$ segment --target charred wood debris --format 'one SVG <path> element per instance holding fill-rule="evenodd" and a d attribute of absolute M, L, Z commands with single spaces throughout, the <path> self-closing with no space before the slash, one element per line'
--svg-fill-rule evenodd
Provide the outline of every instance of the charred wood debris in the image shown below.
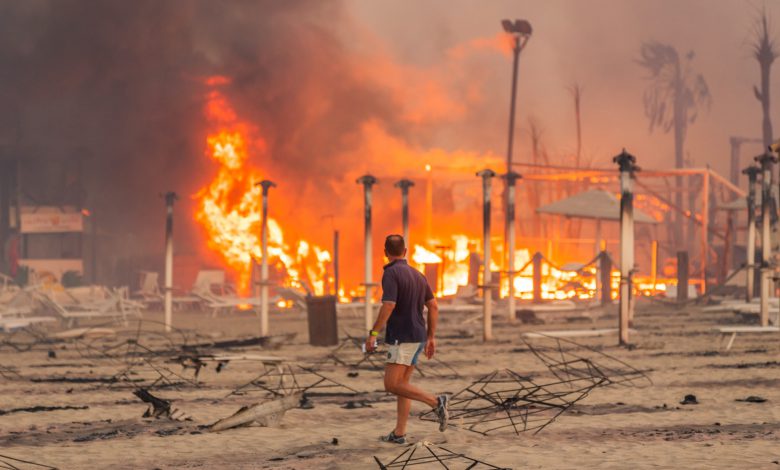
<path fill-rule="evenodd" d="M 94 328 L 101 334 L 91 335 L 91 328 L 82 328 L 70 335 L 50 336 L 32 327 L 20 333 L 5 336 L 0 347 L 15 351 L 62 350 L 75 351 L 85 362 L 81 365 L 109 364 L 116 369 L 112 375 L 25 377 L 16 366 L 0 365 L 0 374 L 4 379 L 75 384 L 82 386 L 126 390 L 148 406 L 142 418 L 180 423 L 181 427 L 157 431 L 165 435 L 186 432 L 218 432 L 246 425 L 274 426 L 291 409 L 309 409 L 318 404 L 338 404 L 347 409 L 370 407 L 372 403 L 394 399 L 382 391 L 361 391 L 336 379 L 338 373 L 353 378 L 365 372 L 380 374 L 384 364 L 384 352 L 366 353 L 361 350 L 362 338 L 347 334 L 342 342 L 318 361 L 307 363 L 255 352 L 273 351 L 294 340 L 294 335 L 242 338 L 215 341 L 196 337 L 182 329 L 165 336 L 152 322 L 140 320 L 135 328 L 108 333 L 104 327 Z M 492 371 L 475 379 L 450 398 L 451 425 L 486 436 L 504 432 L 518 435 L 524 432 L 538 433 L 598 388 L 607 386 L 638 387 L 653 384 L 646 373 L 610 355 L 567 339 L 542 336 L 533 340 L 523 339 L 523 352 L 530 352 L 548 371 L 542 376 L 528 376 L 508 369 Z M 237 360 L 257 364 L 257 376 L 233 388 L 221 398 L 202 399 L 213 404 L 229 404 L 225 400 L 244 402 L 236 412 L 212 423 L 197 425 L 193 417 L 170 396 L 176 392 L 186 390 L 216 391 L 220 389 L 201 380 L 204 369 L 223 374 Z M 421 442 L 407 448 L 395 458 L 381 460 L 374 457 L 380 468 L 398 468 L 427 463 L 464 462 L 476 468 L 502 468 L 427 442 Z M 417 368 L 419 374 L 464 382 L 466 378 L 457 367 L 439 359 Z M 61 408 L 41 406 L 28 409 L 0 410 L 0 413 L 47 411 Z M 419 416 L 423 420 L 436 420 L 430 411 Z M 0 459 L 1 468 L 14 468 Z M 50 360 L 58 359 L 56 354 L 48 354 Z M 109 438 L 114 430 L 99 438 Z M 87 409 L 73 406 L 66 409 Z"/>

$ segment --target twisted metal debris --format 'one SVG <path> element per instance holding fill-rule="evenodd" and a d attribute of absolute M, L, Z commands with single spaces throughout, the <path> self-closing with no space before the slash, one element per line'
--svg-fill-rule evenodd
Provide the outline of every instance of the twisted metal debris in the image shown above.
<path fill-rule="evenodd" d="M 549 370 L 558 380 L 587 379 L 598 383 L 602 386 L 618 385 L 639 387 L 652 385 L 652 381 L 645 373 L 617 358 L 592 348 L 567 339 L 545 335 L 538 333 L 547 344 L 534 344 L 523 337 L 523 341 L 528 348 Z"/>
<path fill-rule="evenodd" d="M 285 364 L 271 367 L 247 383 L 234 389 L 228 396 L 254 392 L 260 392 L 270 399 L 299 393 L 305 396 L 333 394 L 334 389 L 339 390 L 338 394 L 358 395 L 360 392 L 348 386 L 338 382 L 312 369 L 299 365 Z"/>
<path fill-rule="evenodd" d="M 36 468 L 41 468 L 51 470 L 57 470 L 57 467 L 16 458 L 5 455 L 0 455 L 0 469 L 15 470 L 21 470 L 25 468 L 30 468 L 27 466 L 32 466 Z"/>
<path fill-rule="evenodd" d="M 505 467 L 499 467 L 463 454 L 454 452 L 442 447 L 426 441 L 422 441 L 410 446 L 391 461 L 385 464 L 380 461 L 378 457 L 374 456 L 376 462 L 381 470 L 398 469 L 405 469 L 410 466 L 432 464 L 437 467 L 448 469 L 452 469 L 461 468 L 469 470 L 485 469 L 496 470 L 512 470 Z"/>
<path fill-rule="evenodd" d="M 518 435 L 522 432 L 531 431 L 538 433 L 574 404 L 587 396 L 590 391 L 601 385 L 605 379 L 577 378 L 537 384 L 528 377 L 524 377 L 508 369 L 495 371 L 482 377 L 451 397 L 449 409 L 450 413 L 450 426 L 461 426 L 467 430 L 486 435 L 493 432 L 511 430 Z M 421 415 L 421 419 L 429 421 L 438 421 L 432 410 Z"/>

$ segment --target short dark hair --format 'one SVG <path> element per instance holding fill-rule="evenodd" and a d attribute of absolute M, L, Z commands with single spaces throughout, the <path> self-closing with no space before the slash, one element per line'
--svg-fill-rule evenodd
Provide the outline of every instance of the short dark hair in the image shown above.
<path fill-rule="evenodd" d="M 392 234 L 387 236 L 385 242 L 385 250 L 388 256 L 403 256 L 405 248 L 405 244 L 404 239 L 401 235 L 396 234 Z"/>

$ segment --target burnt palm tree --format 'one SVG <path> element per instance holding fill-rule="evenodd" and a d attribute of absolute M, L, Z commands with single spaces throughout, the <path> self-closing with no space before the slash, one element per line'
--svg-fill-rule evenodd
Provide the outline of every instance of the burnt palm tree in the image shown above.
<path fill-rule="evenodd" d="M 657 128 L 665 133 L 674 132 L 675 167 L 681 169 L 684 165 L 684 147 L 688 126 L 694 123 L 701 109 L 709 109 L 712 101 L 708 86 L 703 76 L 693 69 L 694 52 L 690 51 L 682 59 L 676 49 L 672 46 L 653 41 L 643 43 L 640 50 L 639 65 L 648 72 L 649 84 L 643 96 L 645 114 L 650 122 L 650 132 Z M 682 210 L 682 177 L 678 176 L 676 180 L 676 193 L 675 204 Z M 682 222 L 678 213 L 675 234 L 677 240 L 681 240 Z M 693 232 L 692 218 L 689 227 L 689 239 Z"/>
<path fill-rule="evenodd" d="M 764 11 L 760 19 L 756 22 L 755 37 L 753 45 L 753 53 L 760 66 L 761 78 L 761 90 L 754 85 L 754 94 L 761 104 L 763 113 L 762 130 L 763 144 L 765 149 L 772 144 L 772 127 L 769 114 L 770 110 L 770 73 L 772 65 L 777 56 L 774 42 L 770 37 L 767 15 Z"/>

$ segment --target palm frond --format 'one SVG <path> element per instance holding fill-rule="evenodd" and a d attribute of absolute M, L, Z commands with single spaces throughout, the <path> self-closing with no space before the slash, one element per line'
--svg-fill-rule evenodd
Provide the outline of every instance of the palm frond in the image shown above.
<path fill-rule="evenodd" d="M 755 30 L 755 40 L 753 44 L 753 48 L 754 56 L 760 64 L 771 65 L 777 57 L 777 53 L 774 40 L 770 36 L 770 31 L 768 19 L 766 11 L 763 11 L 761 16 L 757 23 Z"/>

